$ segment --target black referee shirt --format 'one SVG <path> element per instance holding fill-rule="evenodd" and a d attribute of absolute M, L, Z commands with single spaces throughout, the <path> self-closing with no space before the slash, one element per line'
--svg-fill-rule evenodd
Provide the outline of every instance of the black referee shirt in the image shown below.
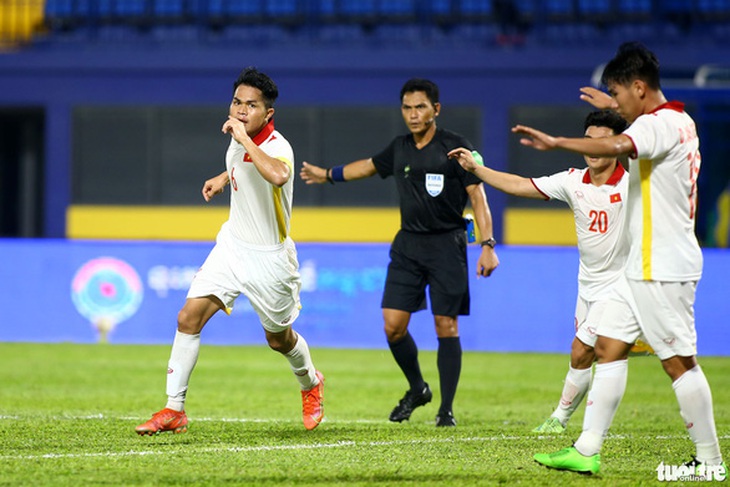
<path fill-rule="evenodd" d="M 411 134 L 396 137 L 386 149 L 372 158 L 378 174 L 383 178 L 394 175 L 400 200 L 401 229 L 417 233 L 440 233 L 464 228 L 463 214 L 468 198 L 465 188 L 470 185 L 481 183 L 480 179 L 463 169 L 458 162 L 448 159 L 448 152 L 461 146 L 473 151 L 473 145 L 462 136 L 450 131 L 437 128 L 435 135 L 428 145 L 418 150 Z"/>

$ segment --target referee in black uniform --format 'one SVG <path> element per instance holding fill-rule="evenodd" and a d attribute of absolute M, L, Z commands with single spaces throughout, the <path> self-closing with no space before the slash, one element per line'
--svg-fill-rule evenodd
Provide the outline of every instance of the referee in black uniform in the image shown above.
<path fill-rule="evenodd" d="M 421 374 L 417 347 L 408 329 L 411 313 L 427 308 L 425 290 L 427 285 L 439 343 L 437 358 L 441 395 L 441 403 L 436 419 L 436 426 L 456 426 L 452 408 L 461 369 L 462 352 L 458 331 L 458 315 L 468 315 L 470 310 L 465 227 L 463 212 L 468 199 L 474 211 L 476 223 L 484 239 L 476 270 L 479 276 L 489 276 L 499 263 L 494 247 L 491 215 L 481 181 L 446 156 L 452 149 L 463 147 L 473 150 L 472 145 L 463 136 L 437 127 L 436 118 L 440 113 L 439 90 L 435 83 L 422 79 L 410 79 L 401 90 L 401 111 L 410 133 L 395 138 L 385 150 L 373 157 L 326 169 L 304 162 L 300 175 L 307 184 L 328 183 L 334 184 L 379 175 L 383 178 L 394 176 L 400 200 L 401 228 L 390 247 L 390 259 L 382 303 L 386 336 L 393 355 L 408 381 L 410 388 L 390 414 L 390 421 L 400 422 L 409 418 L 414 409 L 431 402 L 432 392 Z"/>

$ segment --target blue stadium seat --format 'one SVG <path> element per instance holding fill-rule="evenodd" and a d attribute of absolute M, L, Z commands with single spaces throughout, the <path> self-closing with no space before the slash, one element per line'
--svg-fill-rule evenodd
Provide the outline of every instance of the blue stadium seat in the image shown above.
<path fill-rule="evenodd" d="M 456 2 L 457 4 L 459 0 L 429 0 L 421 4 L 426 18 L 430 22 L 441 25 L 453 25 L 458 19 Z"/>
<path fill-rule="evenodd" d="M 540 0 L 515 0 L 514 2 L 517 9 L 519 13 L 519 17 L 525 21 L 530 22 L 534 20 L 538 17 L 539 6 L 537 4 Z"/>
<path fill-rule="evenodd" d="M 612 3 L 612 0 L 578 0 L 577 5 L 578 12 L 581 17 L 588 19 L 608 19 L 613 17 L 614 11 Z"/>
<path fill-rule="evenodd" d="M 694 9 L 693 0 L 664 0 L 659 3 L 661 9 L 664 13 L 688 15 L 692 13 Z"/>
<path fill-rule="evenodd" d="M 266 12 L 273 16 L 280 15 L 286 16 L 293 15 L 299 13 L 299 6 L 300 2 L 297 0 L 268 0 L 266 3 Z"/>
<path fill-rule="evenodd" d="M 215 17 L 223 15 L 224 11 L 224 0 L 203 0 L 204 5 L 202 8 L 205 16 L 213 16 Z"/>
<path fill-rule="evenodd" d="M 89 8 L 88 0 L 47 0 L 45 4 L 45 12 L 46 22 L 49 27 L 53 29 L 67 29 L 88 22 Z"/>
<path fill-rule="evenodd" d="M 350 16 L 374 16 L 376 13 L 376 0 L 339 0 L 338 10 L 341 15 Z"/>
<path fill-rule="evenodd" d="M 652 15 L 652 0 L 618 0 L 618 8 L 620 17 L 627 18 L 630 20 L 637 19 L 649 20 Z"/>
<path fill-rule="evenodd" d="M 74 12 L 74 0 L 46 0 L 45 7 L 45 13 L 47 17 L 57 18 L 61 18 L 71 16 Z"/>
<path fill-rule="evenodd" d="M 410 22 L 414 22 L 416 19 L 416 4 L 415 0 L 380 0 L 378 3 L 378 14 L 382 19 L 387 21 Z"/>
<path fill-rule="evenodd" d="M 265 9 L 267 17 L 272 21 L 281 25 L 292 26 L 302 23 L 306 19 L 303 2 L 298 0 L 267 0 Z"/>
<path fill-rule="evenodd" d="M 315 15 L 321 19 L 325 20 L 329 20 L 333 19 L 336 15 L 337 11 L 337 0 L 316 0 L 311 2 L 315 11 Z"/>
<path fill-rule="evenodd" d="M 229 0 L 223 3 L 225 13 L 233 17 L 241 19 L 243 18 L 256 19 L 260 18 L 263 13 L 263 3 L 259 0 Z"/>
<path fill-rule="evenodd" d="M 727 20 L 730 16 L 730 0 L 697 0 L 697 9 L 698 13 L 703 20 L 714 21 L 718 21 Z"/>
<path fill-rule="evenodd" d="M 461 0 L 459 6 L 459 14 L 462 20 L 471 21 L 482 21 L 491 20 L 493 12 L 492 9 L 492 0 Z"/>
<path fill-rule="evenodd" d="M 138 17 L 143 16 L 149 13 L 148 9 L 150 2 L 146 0 L 116 0 L 111 2 L 112 11 L 115 16 L 122 19 L 132 17 Z M 106 2 L 100 1 L 99 4 L 110 3 Z"/>
<path fill-rule="evenodd" d="M 156 18 L 181 18 L 186 15 L 186 0 L 154 0 L 153 5 L 153 12 Z"/>
<path fill-rule="evenodd" d="M 372 26 L 376 24 L 378 15 L 376 0 L 339 0 L 336 6 L 336 20 L 341 22 L 363 24 Z"/>
<path fill-rule="evenodd" d="M 543 8 L 546 19 L 550 21 L 569 21 L 575 19 L 575 12 L 573 2 L 572 0 L 545 0 L 543 3 Z"/>

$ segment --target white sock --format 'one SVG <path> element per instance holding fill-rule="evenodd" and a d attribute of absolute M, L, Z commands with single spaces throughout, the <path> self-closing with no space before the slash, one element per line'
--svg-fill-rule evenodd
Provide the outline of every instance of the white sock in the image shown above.
<path fill-rule="evenodd" d="M 672 385 L 680 407 L 680 412 L 690 435 L 696 447 L 696 457 L 700 462 L 710 465 L 716 465 L 723 463 L 716 431 L 713 410 L 711 389 L 701 368 L 697 365 L 677 379 Z"/>
<path fill-rule="evenodd" d="M 565 426 L 582 401 L 590 386 L 591 374 L 591 368 L 583 369 L 576 369 L 569 366 L 569 371 L 566 376 L 564 386 L 558 406 L 551 416 L 557 418 Z"/>
<path fill-rule="evenodd" d="M 619 406 L 626 387 L 628 371 L 628 360 L 621 360 L 602 364 L 596 364 L 593 383 L 589 391 L 582 433 L 574 445 L 579 452 L 587 457 L 599 453 L 614 416 Z"/>
<path fill-rule="evenodd" d="M 297 341 L 293 349 L 284 355 L 289 362 L 292 370 L 299 383 L 302 390 L 308 390 L 317 385 L 319 381 L 316 377 L 316 370 L 312 362 L 310 352 L 306 341 L 303 336 L 298 335 Z"/>
<path fill-rule="evenodd" d="M 177 331 L 174 340 L 168 365 L 166 388 L 168 399 L 166 407 L 178 411 L 183 411 L 189 380 L 198 358 L 200 343 L 200 334 L 190 335 Z"/>

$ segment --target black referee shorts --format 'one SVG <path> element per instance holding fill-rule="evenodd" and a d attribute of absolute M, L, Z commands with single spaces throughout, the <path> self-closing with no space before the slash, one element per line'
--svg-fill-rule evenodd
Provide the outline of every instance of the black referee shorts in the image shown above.
<path fill-rule="evenodd" d="M 468 315 L 470 311 L 470 302 L 466 247 L 466 236 L 463 229 L 441 234 L 418 234 L 400 230 L 391 245 L 390 254 L 391 261 L 389 264 L 381 307 L 400 310 L 412 313 L 426 308 L 425 288 L 428 284 L 432 314 L 447 316 Z"/>

